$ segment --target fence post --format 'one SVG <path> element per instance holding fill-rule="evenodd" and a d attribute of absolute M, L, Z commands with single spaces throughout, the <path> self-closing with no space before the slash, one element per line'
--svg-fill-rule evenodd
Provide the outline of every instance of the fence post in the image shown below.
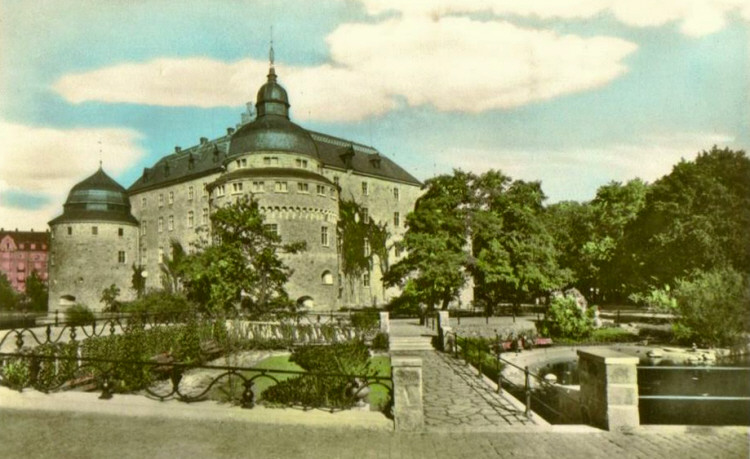
<path fill-rule="evenodd" d="M 392 357 L 394 412 L 395 429 L 401 431 L 417 431 L 422 430 L 424 423 L 423 390 L 422 385 L 422 359 L 410 357 Z"/>
<path fill-rule="evenodd" d="M 55 313 L 55 326 L 58 326 L 59 324 L 59 312 L 56 308 Z"/>
<path fill-rule="evenodd" d="M 525 375 L 525 414 L 528 419 L 531 414 L 530 406 L 531 400 L 531 394 L 530 383 L 529 376 L 530 378 L 528 366 L 526 366 L 524 371 Z"/>

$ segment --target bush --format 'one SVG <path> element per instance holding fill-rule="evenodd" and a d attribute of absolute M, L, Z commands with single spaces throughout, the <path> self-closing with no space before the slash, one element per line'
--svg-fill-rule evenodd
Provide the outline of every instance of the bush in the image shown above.
<path fill-rule="evenodd" d="M 66 321 L 67 325 L 78 326 L 88 325 L 94 322 L 95 318 L 94 314 L 89 308 L 84 305 L 77 304 L 72 306 L 65 311 Z"/>
<path fill-rule="evenodd" d="M 379 325 L 379 315 L 377 310 L 364 310 L 360 311 L 351 312 L 351 324 L 356 329 L 366 333 L 376 329 Z"/>
<path fill-rule="evenodd" d="M 123 311 L 130 313 L 144 320 L 149 319 L 158 322 L 165 322 L 177 320 L 183 317 L 195 316 L 195 305 L 182 295 L 160 290 L 161 291 L 151 291 L 140 298 L 123 307 Z"/>
<path fill-rule="evenodd" d="M 344 343 L 338 343 L 328 346 L 309 345 L 296 348 L 289 359 L 310 373 L 302 376 L 286 380 L 267 389 L 263 394 L 264 400 L 272 404 L 295 405 L 312 408 L 321 407 L 343 409 L 352 407 L 356 401 L 352 395 L 356 382 L 354 376 L 374 375 L 369 366 L 369 352 L 363 341 L 356 340 Z M 348 376 L 323 376 L 319 373 L 334 373 Z"/>
<path fill-rule="evenodd" d="M 551 301 L 544 318 L 539 327 L 540 335 L 556 338 L 564 338 L 576 340 L 586 339 L 594 329 L 594 321 L 595 305 L 584 310 L 578 306 L 575 298 L 565 296 L 563 297 L 555 297 Z"/>
<path fill-rule="evenodd" d="M 378 332 L 374 337 L 372 341 L 371 348 L 374 350 L 383 351 L 387 351 L 389 348 L 389 334 L 382 332 Z"/>

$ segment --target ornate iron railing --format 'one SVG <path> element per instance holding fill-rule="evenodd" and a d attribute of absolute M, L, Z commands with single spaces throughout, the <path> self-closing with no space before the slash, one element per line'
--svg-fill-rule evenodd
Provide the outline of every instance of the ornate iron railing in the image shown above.
<path fill-rule="evenodd" d="M 238 395 L 227 391 L 222 399 L 235 402 L 244 408 L 252 408 L 259 402 L 263 401 L 262 393 L 255 384 L 261 380 L 267 380 L 266 385 L 275 385 L 288 378 L 314 378 L 323 383 L 344 382 L 341 395 L 333 404 L 286 405 L 293 408 L 320 409 L 333 412 L 361 404 L 372 388 L 381 386 L 388 395 L 382 409 L 386 415 L 392 416 L 393 386 L 392 375 L 324 373 L 239 366 L 193 364 L 153 360 L 149 361 L 121 360 L 54 354 L 13 352 L 0 354 L 0 384 L 19 390 L 30 387 L 43 392 L 50 392 L 82 386 L 88 389 L 101 391 L 100 399 L 111 399 L 116 392 L 122 392 L 123 381 L 130 378 L 131 389 L 141 391 L 149 397 L 161 401 L 173 399 L 189 403 L 210 399 L 212 391 L 223 383 L 241 390 Z M 187 373 L 201 370 L 214 373 L 197 390 L 189 391 L 181 384 Z"/>

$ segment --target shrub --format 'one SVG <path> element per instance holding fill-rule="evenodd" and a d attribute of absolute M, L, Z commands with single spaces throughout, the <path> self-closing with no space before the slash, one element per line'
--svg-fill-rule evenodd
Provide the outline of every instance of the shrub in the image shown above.
<path fill-rule="evenodd" d="M 354 328 L 363 332 L 366 333 L 376 329 L 379 325 L 379 316 L 377 310 L 363 310 L 361 311 L 356 311 L 351 313 L 351 323 Z"/>
<path fill-rule="evenodd" d="M 123 311 L 128 312 L 144 320 L 149 318 L 157 322 L 164 322 L 173 321 L 186 316 L 193 316 L 195 313 L 195 307 L 186 297 L 180 294 L 160 290 L 158 291 L 151 291 L 140 298 L 123 307 Z"/>
<path fill-rule="evenodd" d="M 373 338 L 371 346 L 373 350 L 383 351 L 387 351 L 389 348 L 389 334 L 382 332 L 378 332 Z"/>
<path fill-rule="evenodd" d="M 30 376 L 28 360 L 21 358 L 11 360 L 4 365 L 0 373 L 2 384 L 13 389 L 21 390 L 28 385 Z"/>
<path fill-rule="evenodd" d="M 584 339 L 589 336 L 594 329 L 593 317 L 594 319 L 595 306 L 589 307 L 585 311 L 579 307 L 574 297 L 563 296 L 553 298 L 546 312 L 545 317 L 539 328 L 541 334 L 545 336 L 549 336 L 557 338 L 565 338 L 577 340 Z"/>
<path fill-rule="evenodd" d="M 272 404 L 291 405 L 298 405 L 306 407 L 322 407 L 342 409 L 352 407 L 356 400 L 351 396 L 356 383 L 353 376 L 374 375 L 369 366 L 369 352 L 363 341 L 356 340 L 344 343 L 338 343 L 328 346 L 309 345 L 296 348 L 289 359 L 311 373 L 302 376 L 286 380 L 267 389 L 263 394 L 264 400 Z M 348 376 L 324 376 L 320 373 L 334 373 Z"/>
<path fill-rule="evenodd" d="M 76 304 L 67 309 L 65 313 L 66 319 L 67 324 L 74 326 L 81 326 L 90 324 L 94 322 L 95 318 L 94 314 L 89 308 L 84 305 Z"/>

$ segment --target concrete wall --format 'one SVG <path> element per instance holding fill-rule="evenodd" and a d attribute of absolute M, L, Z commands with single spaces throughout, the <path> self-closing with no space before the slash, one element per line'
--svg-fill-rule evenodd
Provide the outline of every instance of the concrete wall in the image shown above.
<path fill-rule="evenodd" d="M 137 262 L 138 246 L 138 227 L 132 224 L 107 222 L 78 222 L 53 225 L 51 231 L 49 270 L 49 311 L 68 309 L 71 303 L 60 298 L 64 295 L 75 296 L 75 303 L 83 304 L 96 311 L 101 309 L 105 306 L 100 302 L 102 290 L 114 284 L 121 289 L 120 300 L 128 301 L 135 297 L 131 282 L 133 261 Z M 120 251 L 124 252 L 126 258 L 122 262 L 117 259 Z M 92 227 L 97 227 L 97 234 L 93 234 Z M 124 235 L 118 235 L 121 228 Z M 67 234 L 70 227 L 71 234 Z"/>

